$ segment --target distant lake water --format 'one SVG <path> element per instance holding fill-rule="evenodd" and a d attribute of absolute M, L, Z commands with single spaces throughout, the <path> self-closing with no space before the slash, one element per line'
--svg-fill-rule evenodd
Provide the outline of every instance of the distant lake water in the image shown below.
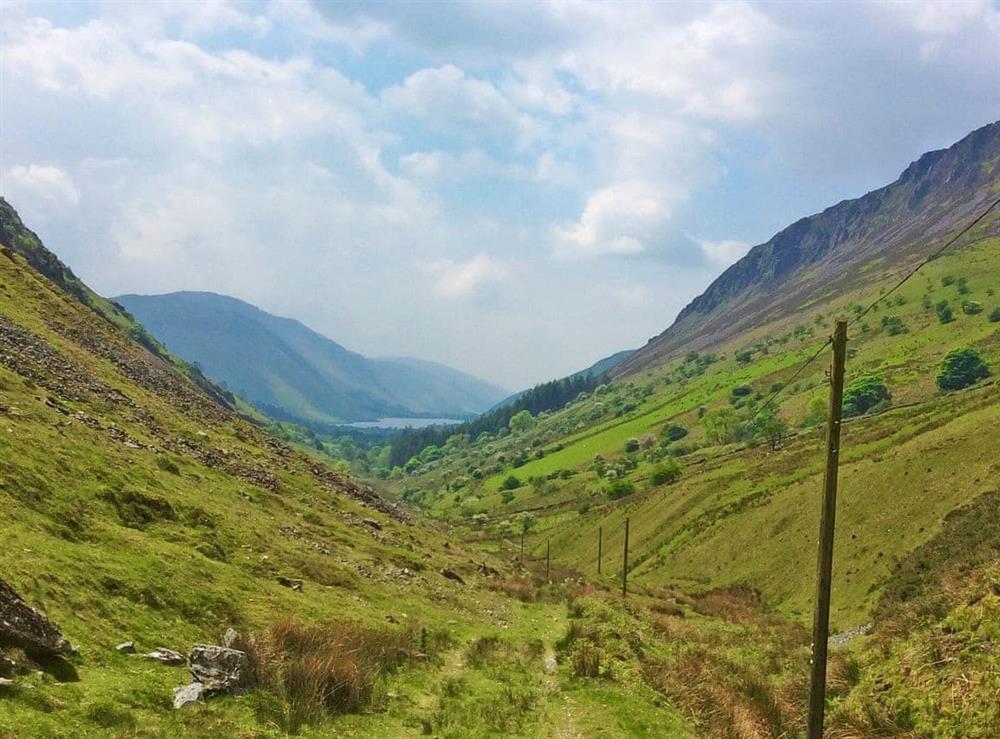
<path fill-rule="evenodd" d="M 373 421 L 355 422 L 348 425 L 355 428 L 375 428 L 382 429 L 425 428 L 431 426 L 444 426 L 462 423 L 461 419 L 439 418 L 397 418 L 389 417 Z"/>

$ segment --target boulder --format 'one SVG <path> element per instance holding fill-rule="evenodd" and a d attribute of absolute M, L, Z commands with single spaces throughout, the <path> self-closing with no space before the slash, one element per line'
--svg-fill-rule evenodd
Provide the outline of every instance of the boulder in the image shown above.
<path fill-rule="evenodd" d="M 244 686 L 247 669 L 247 656 L 245 652 L 225 647 L 212 645 L 194 645 L 189 655 L 190 671 L 195 682 L 201 684 L 206 692 L 213 694 L 230 694 L 240 691 Z"/>
<path fill-rule="evenodd" d="M 465 583 L 463 578 L 457 573 L 453 570 L 446 568 L 441 570 L 441 575 L 447 578 L 457 582 L 464 585 Z"/>
<path fill-rule="evenodd" d="M 202 702 L 205 691 L 204 687 L 201 683 L 193 682 L 187 685 L 174 688 L 173 693 L 173 705 L 174 709 L 179 709 Z"/>
<path fill-rule="evenodd" d="M 0 580 L 0 644 L 8 644 L 20 647 L 28 651 L 47 656 L 66 655 L 73 651 L 70 644 L 55 626 L 40 612 L 26 604 L 7 582 Z"/>
<path fill-rule="evenodd" d="M 149 659 L 155 660 L 168 665 L 182 665 L 186 664 L 186 659 L 183 654 L 163 647 L 159 647 L 151 652 L 142 655 Z"/>
<path fill-rule="evenodd" d="M 362 518 L 361 523 L 375 530 L 381 530 L 382 526 L 380 522 L 374 519 L 370 518 Z"/>
<path fill-rule="evenodd" d="M 134 654 L 136 650 L 134 642 L 130 640 L 116 645 L 115 649 L 121 653 Z"/>
<path fill-rule="evenodd" d="M 277 576 L 277 582 L 283 586 L 298 592 L 301 592 L 303 588 L 303 580 L 295 578 L 290 578 L 283 576 Z"/>

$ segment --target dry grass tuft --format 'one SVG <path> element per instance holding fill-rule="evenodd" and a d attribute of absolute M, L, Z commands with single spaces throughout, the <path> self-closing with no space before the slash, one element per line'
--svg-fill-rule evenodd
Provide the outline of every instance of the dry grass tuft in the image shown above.
<path fill-rule="evenodd" d="M 246 651 L 252 680 L 271 700 L 265 699 L 260 704 L 288 732 L 297 733 L 303 725 L 317 722 L 325 715 L 360 712 L 373 703 L 379 676 L 393 672 L 412 656 L 418 639 L 413 629 L 368 628 L 354 624 L 306 624 L 291 618 L 276 621 L 268 630 L 243 639 L 235 646 Z"/>

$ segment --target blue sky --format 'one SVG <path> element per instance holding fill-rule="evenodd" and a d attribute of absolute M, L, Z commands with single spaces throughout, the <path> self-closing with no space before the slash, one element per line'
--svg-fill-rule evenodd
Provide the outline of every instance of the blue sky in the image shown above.
<path fill-rule="evenodd" d="M 887 183 L 924 151 L 949 145 L 972 129 L 1000 118 L 1000 10 L 995 2 L 829 3 L 339 3 L 275 0 L 266 2 L 2 3 L 0 189 L 47 244 L 102 294 L 208 289 L 242 298 L 272 312 L 293 317 L 357 351 L 375 356 L 408 355 L 438 360 L 515 389 L 568 373 L 619 349 L 638 346 L 665 328 L 684 305 L 748 248 L 800 217 Z"/>

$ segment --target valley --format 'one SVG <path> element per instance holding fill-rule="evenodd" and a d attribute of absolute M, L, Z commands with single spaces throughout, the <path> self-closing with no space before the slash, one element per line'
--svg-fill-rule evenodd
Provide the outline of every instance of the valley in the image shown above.
<path fill-rule="evenodd" d="M 93 736 L 791 737 L 804 735 L 829 359 L 825 341 L 838 317 L 850 319 L 831 621 L 835 636 L 828 669 L 828 736 L 993 737 L 1000 731 L 1000 460 L 1000 208 L 1000 122 L 913 164 L 894 185 L 836 207 L 752 250 L 646 346 L 590 373 L 526 392 L 475 436 L 471 425 L 387 439 L 374 456 L 338 456 L 325 424 L 342 420 L 330 406 L 321 415 L 300 392 L 298 361 L 268 386 L 294 389 L 302 413 L 282 416 L 173 342 L 130 298 L 109 301 L 95 294 L 47 249 L 5 200 L 0 205 L 0 497 L 3 513 L 0 577 L 27 605 L 39 609 L 75 648 L 44 649 L 0 629 L 0 736 Z M 240 677 L 177 709 L 175 689 L 197 677 L 194 646 L 224 644 L 239 654 Z M 211 346 L 221 366 L 267 345 L 236 332 Z M 390 461 L 402 438 L 419 449 L 396 465 Z M 144 656 L 159 647 L 180 653 L 179 665 Z M 347 383 L 336 391 L 353 402 L 359 397 Z"/>

